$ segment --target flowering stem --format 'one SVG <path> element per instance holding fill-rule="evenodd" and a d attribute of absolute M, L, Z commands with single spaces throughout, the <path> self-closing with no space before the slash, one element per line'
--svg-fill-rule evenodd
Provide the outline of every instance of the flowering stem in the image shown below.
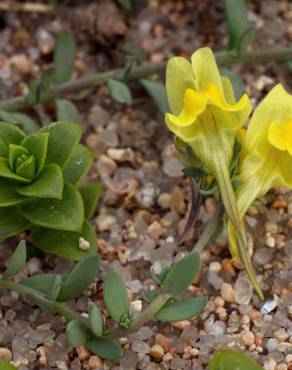
<path fill-rule="evenodd" d="M 271 60 L 284 61 L 292 59 L 292 46 L 287 47 L 271 47 L 248 51 L 240 54 L 233 50 L 222 51 L 215 53 L 216 58 L 218 63 L 222 65 L 227 65 L 241 63 L 256 63 Z M 91 89 L 101 85 L 111 78 L 117 78 L 121 75 L 122 69 L 116 69 L 106 72 L 99 73 L 52 87 L 46 91 L 42 91 L 39 101 L 35 103 L 44 103 L 52 100 L 57 97 L 61 97 L 78 92 L 82 90 Z M 133 68 L 130 73 L 128 78 L 133 80 L 159 73 L 164 71 L 167 62 L 165 61 L 159 63 L 145 63 L 144 65 Z M 8 99 L 0 102 L 0 109 L 8 111 L 14 111 L 23 109 L 32 105 L 27 98 L 27 95 L 17 97 Z"/>

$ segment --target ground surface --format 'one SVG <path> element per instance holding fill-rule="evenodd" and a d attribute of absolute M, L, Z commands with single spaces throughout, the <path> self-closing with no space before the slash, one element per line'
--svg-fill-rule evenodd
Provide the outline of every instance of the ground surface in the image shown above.
<path fill-rule="evenodd" d="M 174 325 L 159 325 L 155 323 L 143 328 L 123 342 L 126 355 L 118 364 L 101 361 L 82 347 L 76 350 L 67 348 L 64 332 L 65 323 L 61 317 L 48 314 L 31 305 L 16 294 L 0 289 L 0 356 L 13 360 L 20 370 L 45 369 L 75 370 L 86 369 L 205 369 L 217 347 L 227 346 L 244 351 L 264 365 L 267 370 L 291 370 L 292 356 L 292 196 L 284 189 L 276 189 L 262 200 L 258 208 L 251 209 L 247 218 L 254 264 L 266 296 L 277 302 L 277 308 L 265 315 L 260 313 L 262 304 L 254 293 L 242 270 L 231 264 L 225 234 L 209 246 L 202 256 L 203 264 L 200 280 L 190 288 L 189 295 L 208 294 L 209 302 L 203 314 L 194 320 L 181 322 Z M 89 93 L 81 93 L 72 97 L 80 110 L 86 130 L 85 143 L 95 151 L 95 161 L 91 174 L 92 178 L 100 177 L 105 184 L 103 196 L 94 222 L 98 233 L 100 250 L 103 257 L 102 273 L 112 267 L 119 269 L 127 281 L 132 299 L 138 307 L 142 290 L 154 284 L 149 275 L 149 268 L 154 261 L 154 268 L 158 270 L 189 250 L 202 228 L 202 223 L 214 210 L 216 201 L 210 198 L 205 201 L 193 236 L 180 248 L 176 242 L 186 219 L 189 203 L 189 183 L 182 175 L 178 156 L 172 145 L 172 139 L 164 126 L 163 119 L 147 96 L 133 82 L 132 87 L 134 102 L 132 108 L 113 103 L 105 87 Z M 78 47 L 77 76 L 123 66 L 125 59 L 120 46 L 127 40 L 141 47 L 148 54 L 147 59 L 157 62 L 174 54 L 189 55 L 198 47 L 208 45 L 219 51 L 227 42 L 227 31 L 222 1 L 141 1 L 129 16 L 109 1 L 65 1 L 55 14 L 16 13 L 10 12 L 0 13 L 0 95 L 1 99 L 25 92 L 29 81 L 38 76 L 43 68 L 51 63 L 54 38 L 61 30 L 70 30 L 75 36 Z M 253 47 L 290 43 L 292 38 L 292 7 L 289 1 L 254 1 L 249 8 L 250 19 L 256 23 L 258 35 Z M 291 75 L 286 66 L 267 61 L 261 65 L 234 67 L 241 76 L 255 102 L 277 82 L 291 85 Z M 50 256 L 40 260 L 33 257 L 19 277 L 50 270 L 64 271 L 71 266 L 70 262 Z M 80 313 L 85 311 L 88 296 L 97 303 L 101 299 L 98 281 L 85 295 L 72 304 Z M 45 122 L 54 119 L 54 113 L 49 104 L 44 111 L 38 109 L 29 113 Z M 156 361 L 149 353 L 154 343 L 160 343 L 164 351 L 155 356 L 162 358 Z M 6 245 L 0 246 L 1 268 L 12 251 Z M 12 239 L 9 245 L 16 245 Z"/>

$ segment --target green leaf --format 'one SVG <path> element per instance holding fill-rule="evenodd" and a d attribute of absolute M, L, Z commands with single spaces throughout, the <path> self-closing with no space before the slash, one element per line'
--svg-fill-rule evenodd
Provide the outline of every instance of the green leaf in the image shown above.
<path fill-rule="evenodd" d="M 15 187 L 15 183 L 11 181 L 0 179 L 0 207 L 4 207 L 11 206 L 18 204 L 27 199 L 23 197 L 23 196 L 17 193 Z"/>
<path fill-rule="evenodd" d="M 49 125 L 43 128 L 40 132 L 46 132 L 50 134 L 49 139 L 46 160 L 46 164 L 54 163 L 59 165 L 62 169 L 69 160 L 70 160 L 71 156 L 81 137 L 82 133 L 82 126 L 72 123 L 57 122 Z"/>
<path fill-rule="evenodd" d="M 66 335 L 68 342 L 71 347 L 77 347 L 81 346 L 85 344 L 87 339 L 87 329 L 84 323 L 80 320 L 76 319 L 69 322 L 66 328 Z"/>
<path fill-rule="evenodd" d="M 74 66 L 76 49 L 74 40 L 72 36 L 67 32 L 62 32 L 57 38 L 55 45 L 54 52 L 54 80 L 56 84 L 61 84 L 67 82 L 71 79 L 74 72 Z"/>
<path fill-rule="evenodd" d="M 224 76 L 228 77 L 231 82 L 236 100 L 239 100 L 245 92 L 245 88 L 243 83 L 238 75 L 231 70 L 225 67 L 221 67 L 220 70 L 222 76 Z"/>
<path fill-rule="evenodd" d="M 76 123 L 80 123 L 81 121 L 79 113 L 75 105 L 71 102 L 67 100 L 60 99 L 56 99 L 56 106 L 57 120 L 59 121 Z"/>
<path fill-rule="evenodd" d="M 84 209 L 85 217 L 89 219 L 93 216 L 95 210 L 101 193 L 102 187 L 101 183 L 96 182 L 92 182 L 81 186 L 79 187 L 79 191 L 82 197 L 84 204 Z"/>
<path fill-rule="evenodd" d="M 162 322 L 171 322 L 185 320 L 189 319 L 201 313 L 207 303 L 207 297 L 197 297 L 192 299 L 183 301 L 171 302 L 166 303 L 160 311 L 155 315 L 156 319 Z"/>
<path fill-rule="evenodd" d="M 229 350 L 218 350 L 214 356 L 209 366 L 208 370 L 229 370 L 233 369 L 240 370 L 263 370 L 263 368 L 244 354 L 240 352 Z"/>
<path fill-rule="evenodd" d="M 32 181 L 36 174 L 36 160 L 34 156 L 31 156 L 26 159 L 18 166 L 16 164 L 16 174 L 23 177 L 24 178 L 26 178 Z"/>
<path fill-rule="evenodd" d="M 132 96 L 130 91 L 126 84 L 120 81 L 112 79 L 107 80 L 107 85 L 109 89 L 109 91 L 113 99 L 118 102 L 121 103 L 131 104 L 132 102 Z"/>
<path fill-rule="evenodd" d="M 3 275 L 6 279 L 7 278 L 14 276 L 16 274 L 22 269 L 26 262 L 26 243 L 23 239 L 18 245 L 15 251 L 11 257 L 7 267 Z"/>
<path fill-rule="evenodd" d="M 80 260 L 89 255 L 96 254 L 97 246 L 97 241 L 95 232 L 93 228 L 88 221 L 85 220 L 81 233 L 73 232 L 66 232 L 57 230 L 53 230 L 41 228 L 33 231 L 32 235 L 32 239 L 35 245 L 40 249 L 45 252 L 50 253 L 61 256 L 68 259 L 76 260 Z M 90 248 L 86 250 L 81 250 L 79 247 L 79 242 L 80 236 L 86 240 L 90 243 Z"/>
<path fill-rule="evenodd" d="M 47 299 L 55 301 L 58 296 L 60 291 L 62 287 L 63 281 L 61 277 L 62 276 L 57 275 L 55 278 L 55 279 L 50 290 L 47 294 Z"/>
<path fill-rule="evenodd" d="M 21 213 L 33 224 L 52 229 L 72 231 L 80 231 L 84 218 L 84 211 L 83 202 L 80 194 L 76 188 L 72 184 L 65 183 L 62 200 L 54 199 L 33 199 L 20 206 Z"/>
<path fill-rule="evenodd" d="M 245 0 L 236 0 L 238 1 L 230 0 L 225 0 L 225 11 L 228 23 L 229 31 L 229 40 L 228 49 L 236 49 L 240 50 L 245 51 L 247 45 L 253 41 L 255 35 L 246 35 L 251 31 L 251 27 L 248 21 L 247 14 L 247 10 Z"/>
<path fill-rule="evenodd" d="M 0 158 L 0 177 L 2 177 L 24 183 L 30 183 L 31 181 L 30 179 L 26 178 L 14 173 L 10 168 L 8 159 L 1 157 Z"/>
<path fill-rule="evenodd" d="M 132 4 L 131 0 L 118 0 L 118 2 L 123 9 L 129 12 L 130 11 L 132 10 Z"/>
<path fill-rule="evenodd" d="M 93 255 L 85 258 L 78 262 L 72 270 L 68 275 L 58 296 L 58 301 L 67 301 L 80 296 L 88 287 L 93 280 L 96 276 L 98 272 L 100 264 L 100 259 L 99 255 Z"/>
<path fill-rule="evenodd" d="M 28 152 L 32 155 L 33 155 L 36 160 L 37 169 L 36 174 L 36 176 L 38 176 L 44 167 L 48 145 L 49 134 L 47 133 L 35 133 L 37 134 L 32 134 L 28 136 L 22 141 L 21 146 L 28 150 Z"/>
<path fill-rule="evenodd" d="M 146 302 L 150 304 L 151 303 L 159 296 L 159 292 L 156 290 L 148 290 L 150 291 L 146 291 L 143 295 L 143 298 Z"/>
<path fill-rule="evenodd" d="M 86 345 L 90 350 L 92 352 L 101 358 L 106 360 L 113 361 L 119 360 L 123 355 L 123 351 L 121 345 L 116 340 L 100 338 L 90 338 L 86 343 Z"/>
<path fill-rule="evenodd" d="M 43 274 L 41 275 L 36 275 L 26 278 L 21 281 L 21 284 L 27 286 L 36 290 L 42 293 L 47 294 L 51 291 L 53 286 L 55 283 L 57 277 L 60 277 L 63 282 L 64 278 L 68 275 L 52 274 Z"/>
<path fill-rule="evenodd" d="M 88 313 L 89 317 L 90 327 L 92 331 L 97 337 L 101 337 L 103 333 L 103 328 L 104 324 L 103 317 L 100 311 L 93 302 L 88 302 Z"/>
<path fill-rule="evenodd" d="M 28 105 L 35 105 L 39 102 L 40 98 L 41 90 L 42 86 L 41 81 L 37 80 L 34 80 L 29 83 L 29 91 L 25 99 Z"/>
<path fill-rule="evenodd" d="M 92 164 L 93 160 L 93 152 L 89 149 L 83 145 L 78 144 L 73 153 L 69 161 L 65 166 L 63 170 L 64 177 L 65 181 L 71 182 L 72 183 L 78 185 L 80 182 L 86 175 Z"/>
<path fill-rule="evenodd" d="M 27 149 L 26 149 L 21 146 L 13 144 L 10 144 L 9 147 L 9 165 L 10 169 L 14 170 L 16 166 L 16 161 L 19 156 L 23 156 L 24 155 L 29 156 L 30 153 L 29 153 Z"/>
<path fill-rule="evenodd" d="M 200 265 L 200 260 L 199 255 L 195 252 L 193 252 L 188 255 L 184 257 L 172 266 L 169 270 L 163 282 L 162 286 L 163 290 L 170 294 L 175 295 L 180 295 L 184 293 L 188 287 L 192 282 L 199 271 Z"/>
<path fill-rule="evenodd" d="M 39 127 L 38 123 L 27 115 L 23 113 L 17 112 L 8 112 L 1 110 L 0 111 L 0 119 L 11 124 L 13 124 L 19 126 L 26 132 L 30 134 L 38 130 L 40 128 Z"/>
<path fill-rule="evenodd" d="M 50 164 L 45 167 L 36 181 L 28 185 L 19 187 L 17 188 L 17 192 L 22 195 L 30 197 L 45 198 L 62 199 L 64 184 L 63 178 L 62 171 L 59 166 L 54 164 Z"/>
<path fill-rule="evenodd" d="M 9 153 L 9 146 L 10 144 L 14 144 L 19 145 L 20 143 L 23 139 L 25 135 L 24 134 L 19 128 L 11 125 L 11 124 L 3 122 L 0 122 L 0 156 L 3 157 L 8 157 Z M 2 119 L 1 116 L 0 119 Z"/>
<path fill-rule="evenodd" d="M 12 365 L 8 362 L 4 360 L 1 360 L 0 358 L 0 369 L 3 370 L 17 370 L 17 368 Z"/>
<path fill-rule="evenodd" d="M 3 208 L 0 208 L 0 240 L 2 240 L 8 237 L 18 234 L 26 229 L 28 229 L 31 224 L 23 215 L 19 212 L 17 207 L 7 207 Z"/>
<path fill-rule="evenodd" d="M 140 84 L 142 85 L 147 92 L 152 98 L 159 110 L 163 113 L 169 112 L 170 110 L 167 99 L 166 93 L 166 89 L 164 85 L 161 81 L 156 81 L 144 78 L 140 79 L 139 80 Z"/>
<path fill-rule="evenodd" d="M 106 273 L 104 280 L 103 288 L 104 298 L 105 304 L 110 315 L 113 320 L 120 325 L 124 327 L 123 319 L 130 316 L 130 309 L 127 290 L 126 286 L 124 281 L 118 273 L 112 270 Z"/>

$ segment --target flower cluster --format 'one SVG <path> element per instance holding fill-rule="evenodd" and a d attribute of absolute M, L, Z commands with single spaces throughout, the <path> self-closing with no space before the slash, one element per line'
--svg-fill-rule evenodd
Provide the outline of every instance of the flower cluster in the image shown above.
<path fill-rule="evenodd" d="M 292 177 L 291 173 L 292 159 L 292 96 L 287 93 L 281 85 L 276 86 L 256 109 L 246 131 L 242 127 L 246 122 L 252 110 L 252 103 L 245 93 L 237 103 L 232 86 L 228 78 L 220 75 L 213 53 L 208 47 L 197 50 L 192 56 L 191 63 L 183 57 L 174 57 L 168 63 L 166 75 L 166 86 L 169 104 L 172 113 L 166 113 L 165 120 L 169 130 L 173 132 L 180 141 L 189 147 L 202 164 L 206 175 L 211 176 L 216 180 L 228 219 L 228 228 L 231 251 L 234 258 L 240 258 L 253 284 L 259 295 L 263 296 L 253 270 L 248 252 L 246 235 L 243 220 L 246 211 L 255 199 L 265 194 L 271 187 L 282 185 L 292 187 Z M 236 144 L 239 140 L 241 147 L 240 160 L 236 161 L 237 167 L 235 172 L 232 163 L 234 158 Z M 235 175 L 240 185 L 235 190 L 234 181 Z"/>

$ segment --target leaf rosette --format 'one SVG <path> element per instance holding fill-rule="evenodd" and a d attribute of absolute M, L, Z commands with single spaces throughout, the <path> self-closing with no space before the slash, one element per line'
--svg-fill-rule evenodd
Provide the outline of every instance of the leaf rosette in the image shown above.
<path fill-rule="evenodd" d="M 0 239 L 4 239 L 28 229 L 32 231 L 32 241 L 42 250 L 74 259 L 78 259 L 96 251 L 96 239 L 95 234 L 88 220 L 93 214 L 100 191 L 100 184 L 96 183 L 81 185 L 81 182 L 86 175 L 92 163 L 93 156 L 90 150 L 79 143 L 82 133 L 82 127 L 77 124 L 59 122 L 53 123 L 32 134 L 27 135 L 18 128 L 7 123 L 1 122 L 0 127 Z M 89 247 L 85 251 L 79 248 L 79 241 L 81 237 L 89 242 Z"/>

